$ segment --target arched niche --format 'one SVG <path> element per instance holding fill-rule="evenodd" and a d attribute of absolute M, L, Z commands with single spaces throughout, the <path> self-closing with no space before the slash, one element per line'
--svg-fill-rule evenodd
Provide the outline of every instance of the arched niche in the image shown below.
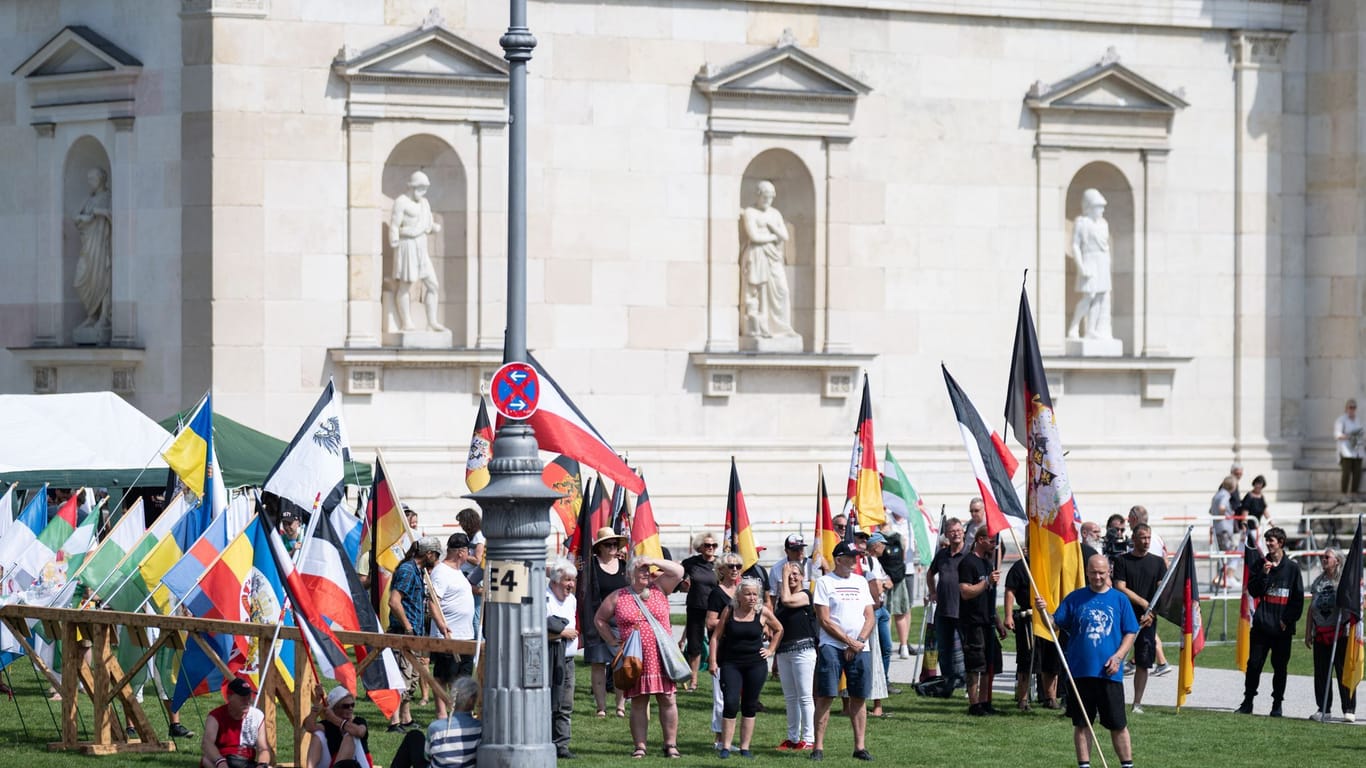
<path fill-rule="evenodd" d="M 1085 189 L 1096 188 L 1107 201 L 1104 217 L 1108 223 L 1111 239 L 1111 308 L 1113 337 L 1124 342 L 1125 354 L 1135 354 L 1136 341 L 1135 292 L 1135 208 L 1133 191 L 1122 171 L 1108 162 L 1094 161 L 1085 165 L 1073 176 L 1066 193 L 1065 210 L 1065 240 L 1067 244 L 1066 273 L 1066 305 L 1061 310 L 1068 321 L 1081 296 L 1076 290 L 1077 268 L 1071 248 L 1075 219 L 1082 214 L 1082 196 Z"/>
<path fill-rule="evenodd" d="M 112 219 L 112 200 L 113 180 L 110 176 L 111 166 L 109 154 L 99 140 L 89 135 L 82 135 L 70 144 L 63 164 L 60 214 L 62 235 L 61 264 L 55 266 L 60 270 L 61 286 L 60 333 L 63 338 L 86 319 L 86 312 L 74 285 L 81 253 L 81 233 L 77 226 L 76 218 L 92 193 L 90 172 L 97 169 L 104 173 L 111 198 L 110 214 Z M 106 328 L 101 343 L 108 344 L 108 332 Z"/>
<path fill-rule="evenodd" d="M 428 247 L 439 285 L 440 305 L 437 319 L 450 330 L 455 339 L 464 339 L 466 320 L 468 223 L 467 182 L 465 167 L 456 151 L 442 139 L 428 134 L 420 134 L 405 138 L 392 149 L 384 164 L 381 180 L 381 229 L 383 328 L 386 339 L 398 331 L 391 297 L 395 289 L 393 254 L 390 244 L 390 214 L 395 198 L 407 192 L 409 178 L 416 170 L 425 173 L 431 182 L 428 196 L 434 220 L 442 229 L 429 238 Z M 425 320 L 422 289 L 416 283 L 412 289 L 412 316 L 418 327 L 423 329 Z"/>
<path fill-rule="evenodd" d="M 816 328 L 816 191 L 812 175 L 803 161 L 795 154 L 785 149 L 768 149 L 761 152 L 750 161 L 743 174 L 739 194 L 742 208 L 755 205 L 759 182 L 767 180 L 774 185 L 777 195 L 772 205 L 779 210 L 788 226 L 790 238 L 785 248 L 786 272 L 791 299 L 792 327 L 802 338 L 802 352 L 815 352 Z M 743 290 L 742 283 L 737 315 L 742 343 L 745 332 Z M 737 217 L 736 255 L 738 260 L 743 237 Z"/>

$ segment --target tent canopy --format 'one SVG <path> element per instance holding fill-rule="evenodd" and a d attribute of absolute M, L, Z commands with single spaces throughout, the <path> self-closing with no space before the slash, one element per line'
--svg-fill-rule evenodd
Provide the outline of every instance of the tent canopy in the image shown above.
<path fill-rule="evenodd" d="M 225 486 L 230 489 L 246 486 L 262 486 L 268 474 L 288 446 L 287 442 L 247 426 L 216 411 L 213 415 L 213 436 L 214 450 L 221 468 Z M 349 485 L 369 485 L 372 481 L 372 470 L 368 464 L 353 461 L 347 464 L 345 482 Z M 178 429 L 178 425 L 192 415 L 188 410 L 160 420 L 160 426 L 173 433 Z"/>
<path fill-rule="evenodd" d="M 56 487 L 100 487 L 165 486 L 168 470 L 160 454 L 173 436 L 118 395 L 109 392 L 38 395 L 0 395 L 0 475 L 0 483 L 17 482 L 26 489 L 47 482 Z"/>

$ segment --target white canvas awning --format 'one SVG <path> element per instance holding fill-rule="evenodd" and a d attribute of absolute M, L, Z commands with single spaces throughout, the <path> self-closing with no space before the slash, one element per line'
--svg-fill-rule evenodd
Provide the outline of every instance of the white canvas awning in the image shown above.
<path fill-rule="evenodd" d="M 0 477 L 21 473 L 30 478 L 40 473 L 54 473 L 53 483 L 61 482 L 55 477 L 84 472 L 116 472 L 123 483 L 131 481 L 135 473 L 145 468 L 155 479 L 151 484 L 164 481 L 167 466 L 160 455 L 172 438 L 171 434 L 119 396 L 110 392 L 42 395 L 0 395 Z"/>

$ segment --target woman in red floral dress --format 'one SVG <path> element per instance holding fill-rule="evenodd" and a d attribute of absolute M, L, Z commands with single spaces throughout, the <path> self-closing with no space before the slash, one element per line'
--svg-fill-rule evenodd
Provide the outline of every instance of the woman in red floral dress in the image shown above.
<path fill-rule="evenodd" d="M 675 683 L 663 673 L 659 649 L 649 622 L 634 597 L 639 597 L 657 621 L 665 628 L 671 628 L 667 597 L 684 577 L 683 568 L 678 564 L 667 560 L 645 556 L 635 556 L 627 563 L 627 575 L 631 580 L 628 586 L 607 596 L 595 617 L 595 624 L 601 637 L 612 642 L 614 655 L 623 637 L 628 637 L 632 630 L 638 630 L 641 636 L 643 670 L 637 685 L 624 693 L 631 702 L 630 728 L 634 745 L 633 758 L 643 758 L 646 754 L 646 741 L 648 726 L 648 696 L 656 697 L 664 741 L 663 756 L 674 758 L 681 757 L 677 745 L 678 714 L 675 698 Z M 615 617 L 617 632 L 613 634 L 610 622 Z"/>

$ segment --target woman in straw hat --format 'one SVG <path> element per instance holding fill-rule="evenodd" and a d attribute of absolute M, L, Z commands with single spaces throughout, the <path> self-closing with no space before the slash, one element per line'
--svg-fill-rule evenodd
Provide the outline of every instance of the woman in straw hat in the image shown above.
<path fill-rule="evenodd" d="M 627 542 L 626 537 L 618 534 L 609 526 L 604 526 L 597 531 L 592 544 L 592 555 L 585 564 L 588 578 L 585 588 L 586 615 L 589 620 L 582 623 L 585 660 L 591 667 L 591 679 L 597 718 L 605 717 L 608 669 L 613 657 L 612 649 L 598 634 L 592 626 L 592 618 L 607 596 L 626 586 L 630 580 L 623 563 Z M 622 691 L 616 691 L 616 713 L 618 717 L 625 717 L 625 703 Z"/>

